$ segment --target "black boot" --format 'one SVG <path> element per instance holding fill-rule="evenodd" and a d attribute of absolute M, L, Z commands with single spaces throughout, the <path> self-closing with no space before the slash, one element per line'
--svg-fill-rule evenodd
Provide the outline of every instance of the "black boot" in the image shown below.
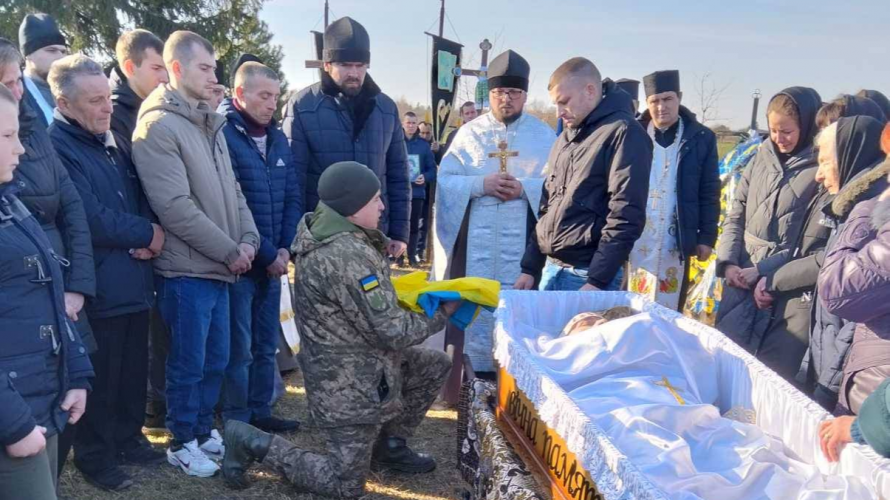
<path fill-rule="evenodd" d="M 376 470 L 386 470 L 410 473 L 427 473 L 433 471 L 436 467 L 436 461 L 428 455 L 416 453 L 407 446 L 405 439 L 381 435 L 374 447 L 372 455 L 372 467 Z"/>
<path fill-rule="evenodd" d="M 231 420 L 226 423 L 224 439 L 226 449 L 222 467 L 223 475 L 227 484 L 232 488 L 243 489 L 250 485 L 245 475 L 248 468 L 256 461 L 262 461 L 266 456 L 271 446 L 273 436 L 243 422 Z"/>

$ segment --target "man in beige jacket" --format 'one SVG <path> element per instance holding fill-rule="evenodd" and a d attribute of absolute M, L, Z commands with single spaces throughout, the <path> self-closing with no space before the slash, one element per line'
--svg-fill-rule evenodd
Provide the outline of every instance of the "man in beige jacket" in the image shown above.
<path fill-rule="evenodd" d="M 224 117 L 212 111 L 206 103 L 216 82 L 214 49 L 207 40 L 191 32 L 177 31 L 170 36 L 164 47 L 164 59 L 170 78 L 169 84 L 156 88 L 143 102 L 133 140 L 133 158 L 149 202 L 166 233 L 164 249 L 155 261 L 159 309 L 170 331 L 171 343 L 166 366 L 167 426 L 174 438 L 167 452 L 168 461 L 191 476 L 206 477 L 214 475 L 219 468 L 210 459 L 224 454 L 222 438 L 213 427 L 213 410 L 218 400 L 230 346 L 229 285 L 249 269 L 259 243 L 258 232 L 233 172 L 227 145 L 222 129 L 226 122 Z"/>

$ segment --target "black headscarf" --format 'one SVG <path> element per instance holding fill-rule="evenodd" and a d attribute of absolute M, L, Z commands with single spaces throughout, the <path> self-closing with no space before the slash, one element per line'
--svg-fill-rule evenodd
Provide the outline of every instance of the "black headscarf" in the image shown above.
<path fill-rule="evenodd" d="M 856 94 L 857 96 L 867 98 L 871 100 L 880 106 L 887 118 L 890 119 L 890 100 L 882 93 L 876 90 L 865 90 L 865 89 Z"/>
<path fill-rule="evenodd" d="M 888 119 L 885 113 L 875 101 L 865 97 L 848 95 L 844 95 L 843 98 L 845 106 L 845 116 L 849 117 L 858 116 L 866 116 L 874 118 L 884 125 Z"/>
<path fill-rule="evenodd" d="M 799 117 L 800 136 L 797 144 L 794 150 L 788 155 L 779 155 L 789 157 L 794 156 L 812 145 L 817 131 L 817 127 L 815 119 L 818 111 L 822 105 L 822 101 L 821 97 L 816 90 L 806 87 L 796 87 L 798 86 L 785 89 L 772 98 L 774 99 L 779 95 L 786 95 L 794 102 L 797 108 Z M 778 148 L 775 148 L 778 155 Z"/>
<path fill-rule="evenodd" d="M 841 188 L 860 173 L 883 160 L 885 156 L 880 146 L 881 135 L 883 131 L 884 125 L 876 119 L 866 116 L 841 117 L 837 123 L 836 141 L 837 161 L 840 185 Z"/>

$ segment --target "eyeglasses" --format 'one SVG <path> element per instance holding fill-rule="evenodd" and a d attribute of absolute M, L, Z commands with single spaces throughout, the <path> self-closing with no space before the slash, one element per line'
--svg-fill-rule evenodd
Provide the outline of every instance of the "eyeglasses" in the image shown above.
<path fill-rule="evenodd" d="M 503 99 L 509 96 L 510 99 L 513 100 L 520 98 L 524 93 L 524 91 L 517 89 L 506 90 L 500 89 L 495 89 L 490 92 L 492 96 L 498 99 Z"/>

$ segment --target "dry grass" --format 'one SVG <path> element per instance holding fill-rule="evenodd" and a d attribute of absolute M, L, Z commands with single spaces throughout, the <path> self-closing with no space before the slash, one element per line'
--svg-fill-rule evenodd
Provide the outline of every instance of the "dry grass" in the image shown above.
<path fill-rule="evenodd" d="M 167 464 L 151 468 L 126 467 L 127 471 L 135 477 L 136 485 L 124 492 L 115 494 L 103 492 L 87 484 L 69 462 L 61 481 L 61 493 L 66 498 L 80 500 L 246 500 L 250 499 L 277 500 L 307 500 L 325 497 L 298 493 L 287 483 L 275 474 L 261 468 L 254 468 L 252 472 L 253 485 L 243 492 L 227 489 L 221 477 L 207 479 L 191 478 Z M 433 473 L 424 475 L 372 474 L 365 499 L 432 500 L 461 499 L 465 486 L 456 468 L 456 411 L 430 411 L 411 443 L 414 448 L 428 453 L 436 458 L 439 467 Z M 308 420 L 305 394 L 299 374 L 294 373 L 286 378 L 287 390 L 275 410 L 278 415 L 298 419 L 305 424 Z M 285 436 L 299 446 L 314 450 L 323 450 L 324 444 L 316 428 L 304 427 L 300 432 Z M 149 438 L 160 450 L 170 438 L 164 433 L 150 433 Z"/>

